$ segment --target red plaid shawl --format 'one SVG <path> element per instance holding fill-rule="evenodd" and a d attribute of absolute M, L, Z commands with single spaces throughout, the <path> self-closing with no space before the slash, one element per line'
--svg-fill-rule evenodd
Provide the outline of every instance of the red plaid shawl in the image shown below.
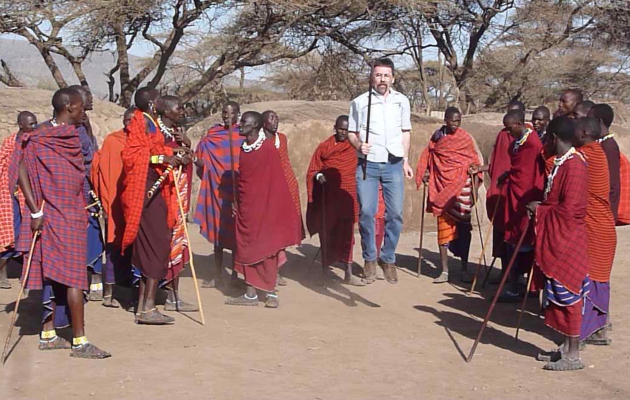
<path fill-rule="evenodd" d="M 586 158 L 588 174 L 588 198 L 587 213 L 585 218 L 589 241 L 588 253 L 591 266 L 589 273 L 591 279 L 598 282 L 609 282 L 614 259 L 617 240 L 615 228 L 615 221 L 610 206 L 609 196 L 610 186 L 607 160 L 600 144 L 596 142 L 592 142 L 583 146 L 578 150 Z"/>
<path fill-rule="evenodd" d="M 585 219 L 587 210 L 588 186 L 587 168 L 585 163 L 579 156 L 573 156 L 560 167 L 554 179 L 552 188 L 546 200 L 538 206 L 535 218 L 536 239 L 535 256 L 536 261 L 545 275 L 558 281 L 573 293 L 578 294 L 589 269 L 588 244 L 588 239 Z"/>
<path fill-rule="evenodd" d="M 442 215 L 455 201 L 462 191 L 468 178 L 468 169 L 471 163 L 479 164 L 480 160 L 475 149 L 474 141 L 469 133 L 459 127 L 454 133 L 445 135 L 435 142 L 434 138 L 439 131 L 434 134 L 429 144 L 422 153 L 417 166 L 416 175 L 417 188 L 421 186 L 424 173 L 428 169 L 430 174 L 429 181 L 429 193 L 426 211 L 431 212 L 436 216 Z M 483 175 L 480 173 L 478 178 L 482 179 Z"/>
<path fill-rule="evenodd" d="M 294 227 L 300 222 L 300 217 L 295 209 L 287 183 L 284 177 L 279 154 L 270 140 L 265 140 L 259 149 L 248 153 L 240 152 L 240 173 L 238 189 L 239 195 L 238 212 L 236 218 L 236 237 L 237 249 L 235 261 L 240 264 L 247 265 L 256 264 L 271 256 L 275 256 L 280 250 L 300 243 L 301 239 L 298 231 Z"/>
<path fill-rule="evenodd" d="M 4 139 L 0 148 L 0 252 L 14 245 L 13 209 L 13 203 L 9 173 L 9 165 L 16 146 L 16 132 Z"/>
<path fill-rule="evenodd" d="M 83 158 L 77 129 L 73 126 L 64 125 L 56 127 L 44 123 L 35 131 L 23 137 L 23 158 L 37 205 L 45 201 L 43 230 L 32 255 L 33 261 L 27 284 L 28 289 L 42 289 L 44 277 L 69 287 L 87 290 L 88 286 L 86 262 L 87 243 L 86 228 L 88 222 L 83 187 L 85 176 Z M 30 228 L 30 213 L 25 213 L 22 223 L 18 243 L 18 251 L 28 252 L 32 236 Z"/>
<path fill-rule="evenodd" d="M 200 232 L 208 241 L 216 246 L 229 249 L 235 249 L 234 224 L 231 205 L 234 200 L 233 183 L 231 169 L 229 131 L 222 125 L 214 125 L 200 141 L 197 146 L 196 155 L 203 162 L 203 166 L 196 210 L 194 220 L 200 226 Z M 239 135 L 240 129 L 237 124 L 231 127 L 232 139 L 232 149 L 235 173 L 236 185 L 238 185 L 238 176 L 240 148 L 244 138 Z"/>
<path fill-rule="evenodd" d="M 353 223 L 357 221 L 358 209 L 356 177 L 357 161 L 356 151 L 348 141 L 339 142 L 332 136 L 318 146 L 310 161 L 306 177 L 308 200 L 306 220 L 308 230 L 311 235 L 318 233 L 321 228 L 321 208 L 322 196 L 321 185 L 315 183 L 315 175 L 320 172 L 324 174 L 327 180 L 326 184 L 326 225 L 330 227 L 334 226 L 337 220 L 350 219 Z"/>
<path fill-rule="evenodd" d="M 507 183 L 507 196 L 505 241 L 515 245 L 524 229 L 530 229 L 522 244 L 531 244 L 535 241 L 533 228 L 529 222 L 526 206 L 529 202 L 542 200 L 544 189 L 544 161 L 541 156 L 542 144 L 535 131 L 531 131 L 525 142 L 518 147 L 518 151 L 514 152 L 514 147 L 510 147 L 511 166 Z"/>
<path fill-rule="evenodd" d="M 505 128 L 498 133 L 492 152 L 488 171 L 491 181 L 486 196 L 486 209 L 488 218 L 492 218 L 494 214 L 493 226 L 501 231 L 505 231 L 506 186 L 498 188 L 497 183 L 499 176 L 510 169 L 511 163 L 509 152 L 514 140 Z"/>
<path fill-rule="evenodd" d="M 124 176 L 121 202 L 126 224 L 122 242 L 123 250 L 133 243 L 137 235 L 146 192 L 148 168 L 155 168 L 160 175 L 165 170 L 165 166 L 159 166 L 149 165 L 151 155 L 162 155 L 173 156 L 173 150 L 165 145 L 163 136 L 156 125 L 147 119 L 141 111 L 136 111 L 128 128 L 129 132 L 125 148 L 122 152 Z M 160 187 L 168 208 L 167 223 L 171 228 L 175 225 L 177 217 L 177 201 L 172 174 L 171 173 Z"/>
<path fill-rule="evenodd" d="M 290 191 L 293 202 L 300 218 L 299 225 L 300 234 L 302 239 L 306 237 L 302 220 L 302 215 L 300 197 L 298 181 L 291 165 L 288 148 L 288 142 L 287 137 L 284 133 L 277 132 L 280 142 L 279 152 L 283 171 L 285 177 Z"/>

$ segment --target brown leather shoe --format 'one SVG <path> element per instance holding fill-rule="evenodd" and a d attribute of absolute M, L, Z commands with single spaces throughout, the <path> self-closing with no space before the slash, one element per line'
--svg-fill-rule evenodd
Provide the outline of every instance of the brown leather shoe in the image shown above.
<path fill-rule="evenodd" d="M 394 284 L 398 282 L 397 271 L 395 264 L 391 263 L 389 263 L 381 262 L 380 264 L 382 268 L 384 273 L 385 279 L 388 283 Z"/>
<path fill-rule="evenodd" d="M 377 266 L 377 262 L 375 261 L 366 261 L 364 267 L 364 276 L 365 282 L 369 284 L 370 283 L 374 282 L 376 279 Z"/>

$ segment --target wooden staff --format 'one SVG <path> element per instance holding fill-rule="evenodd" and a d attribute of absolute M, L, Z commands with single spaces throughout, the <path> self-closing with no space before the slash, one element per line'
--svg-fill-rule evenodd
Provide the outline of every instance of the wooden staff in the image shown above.
<path fill-rule="evenodd" d="M 492 270 L 497 259 L 497 257 L 493 257 L 492 261 L 487 271 L 482 284 L 482 288 L 485 288 L 486 285 L 490 276 Z"/>
<path fill-rule="evenodd" d="M 324 261 L 327 260 L 327 254 L 325 246 L 326 242 L 326 197 L 325 184 L 322 184 L 322 223 L 321 228 L 319 233 L 320 239 L 321 258 L 322 270 L 322 275 L 325 275 L 327 266 Z"/>
<path fill-rule="evenodd" d="M 417 277 L 421 277 L 421 267 L 422 259 L 423 243 L 424 227 L 425 215 L 426 193 L 426 186 L 423 181 L 422 184 L 423 188 L 422 192 L 421 215 L 421 225 L 420 229 L 419 248 L 419 254 L 417 268 Z"/>
<path fill-rule="evenodd" d="M 194 264 L 194 260 L 189 233 L 188 234 L 186 215 L 184 210 L 179 188 L 179 178 L 181 175 L 181 165 L 178 170 L 178 174 L 173 173 L 176 192 L 178 200 L 179 209 L 182 217 L 182 221 L 184 229 L 186 239 L 188 244 L 187 249 L 188 249 L 190 266 L 194 285 L 199 309 L 201 320 L 201 324 L 205 326 L 205 321 L 196 275 Z"/>
<path fill-rule="evenodd" d="M 494 297 L 490 307 L 481 327 L 478 335 L 474 343 L 466 360 L 466 362 L 470 362 L 474 355 L 476 349 L 484 331 L 484 330 L 488 323 L 493 310 L 497 302 L 499 296 L 503 288 L 512 267 L 515 261 L 528 229 L 524 229 L 520 237 L 510 261 L 503 276 L 498 289 Z"/>
<path fill-rule="evenodd" d="M 482 242 L 482 249 L 477 264 L 477 266 L 469 294 L 472 295 L 474 291 L 478 277 L 481 262 L 483 257 L 484 264 L 485 266 L 485 250 L 488 244 L 494 220 L 497 212 L 500 199 L 499 199 L 496 204 L 493 211 L 491 219 L 486 232 L 486 238 L 484 242 Z M 492 262 L 490 268 L 486 267 L 486 279 L 484 279 L 484 285 L 489 274 L 489 270 L 490 272 L 496 258 Z M 479 226 L 480 231 L 482 226 Z M 477 213 L 478 211 L 476 207 Z"/>
<path fill-rule="evenodd" d="M 12 334 L 13 328 L 14 328 L 18 311 L 20 302 L 27 282 L 32 262 L 33 254 L 35 245 L 40 232 L 36 231 L 33 235 L 30 248 L 29 255 L 26 268 L 20 289 L 17 298 L 15 308 L 12 315 L 8 333 L 5 342 L 4 349 L 2 355 L 2 364 L 4 365 L 7 355 Z M 43 202 L 41 210 L 43 210 L 45 202 Z"/>
<path fill-rule="evenodd" d="M 531 286 L 534 270 L 534 265 L 535 261 L 533 261 L 529 273 L 527 286 L 523 301 L 522 302 L 520 313 L 518 320 L 515 337 L 515 340 L 518 341 L 518 337 L 521 323 L 525 308 L 529 293 Z"/>
<path fill-rule="evenodd" d="M 371 114 L 372 92 L 372 68 L 370 68 L 369 88 L 368 97 L 367 123 L 366 126 L 366 138 L 365 143 L 367 144 L 369 141 L 370 126 L 371 118 Z M 364 162 L 362 166 L 363 180 L 366 181 L 367 159 L 367 155 L 365 155 Z"/>
<path fill-rule="evenodd" d="M 161 175 L 154 183 L 147 193 L 147 198 L 151 199 L 160 188 L 164 181 L 173 170 L 174 166 L 169 164 L 166 169 Z"/>

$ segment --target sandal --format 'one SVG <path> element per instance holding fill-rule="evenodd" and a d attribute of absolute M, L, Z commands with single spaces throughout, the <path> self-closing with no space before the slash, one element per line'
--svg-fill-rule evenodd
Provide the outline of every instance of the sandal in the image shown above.
<path fill-rule="evenodd" d="M 104 295 L 103 298 L 102 306 L 109 308 L 120 308 L 121 306 L 119 302 L 114 297 L 113 299 L 113 295 Z"/>
<path fill-rule="evenodd" d="M 446 283 L 449 281 L 449 273 L 447 272 L 442 272 L 438 277 L 433 280 L 434 285 L 435 284 Z"/>
<path fill-rule="evenodd" d="M 265 304 L 265 308 L 278 308 L 279 306 L 279 300 L 277 295 L 273 294 L 267 294 L 267 298 Z"/>
<path fill-rule="evenodd" d="M 11 289 L 12 287 L 11 283 L 7 280 L 0 280 L 0 289 Z"/>
<path fill-rule="evenodd" d="M 97 347 L 88 342 L 82 345 L 76 346 L 72 346 L 72 351 L 70 354 L 71 357 L 77 358 L 98 359 L 102 359 L 111 357 L 111 353 L 101 350 Z"/>
<path fill-rule="evenodd" d="M 164 310 L 166 311 L 189 312 L 194 312 L 199 310 L 198 306 L 182 301 L 184 300 L 172 301 L 168 299 L 165 301 Z"/>
<path fill-rule="evenodd" d="M 276 284 L 278 286 L 286 286 L 288 285 L 288 281 L 287 283 L 286 279 L 279 275 L 277 275 L 277 279 Z"/>
<path fill-rule="evenodd" d="M 151 310 L 141 312 L 137 315 L 136 324 L 157 325 L 163 325 L 172 324 L 175 320 L 171 317 L 163 314 L 159 312 L 156 308 L 149 309 Z"/>
<path fill-rule="evenodd" d="M 547 362 L 554 362 L 559 361 L 562 357 L 563 354 L 562 347 L 557 348 L 559 349 L 549 351 L 547 352 L 540 353 L 536 356 L 536 360 L 538 361 Z"/>
<path fill-rule="evenodd" d="M 56 336 L 50 340 L 40 339 L 38 348 L 41 350 L 54 350 L 67 349 L 71 349 L 72 347 L 71 343 L 65 339 L 59 336 Z"/>
<path fill-rule="evenodd" d="M 350 274 L 346 274 L 343 282 L 344 284 L 353 286 L 357 286 L 361 287 L 362 286 L 366 286 L 366 284 L 363 280 L 356 276 Z"/>
<path fill-rule="evenodd" d="M 571 371 L 580 370 L 584 368 L 584 366 L 581 359 L 574 359 L 562 358 L 555 362 L 550 362 L 543 367 L 544 370 L 555 371 Z"/>
<path fill-rule="evenodd" d="M 247 306 L 258 306 L 258 296 L 257 296 L 253 298 L 249 298 L 246 294 L 242 295 L 242 296 L 234 298 L 228 298 L 224 301 L 226 305 Z"/>
<path fill-rule="evenodd" d="M 203 288 L 219 288 L 224 286 L 224 283 L 222 279 L 212 278 L 214 279 L 206 280 L 204 279 L 201 286 Z"/>

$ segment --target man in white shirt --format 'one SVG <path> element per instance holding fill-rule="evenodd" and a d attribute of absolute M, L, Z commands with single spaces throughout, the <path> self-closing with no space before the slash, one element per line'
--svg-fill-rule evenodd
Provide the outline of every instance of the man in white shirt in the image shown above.
<path fill-rule="evenodd" d="M 380 264 L 386 280 L 391 284 L 398 281 L 395 263 L 395 252 L 403 225 L 404 178 L 413 179 L 413 171 L 408 162 L 411 128 L 409 99 L 392 88 L 394 81 L 394 64 L 390 59 L 384 58 L 375 61 L 372 65 L 370 78 L 371 96 L 371 109 L 369 125 L 369 137 L 366 141 L 366 132 L 368 125 L 368 107 L 370 92 L 363 93 L 352 101 L 349 115 L 348 140 L 356 148 L 359 159 L 356 176 L 358 200 L 360 205 L 359 224 L 363 257 L 365 262 L 364 271 L 366 283 L 373 283 L 377 275 L 377 252 L 375 242 L 375 216 L 378 206 L 379 186 L 382 185 L 386 209 L 384 243 L 380 253 Z M 363 172 L 364 164 L 366 169 L 366 175 L 364 180 Z"/>

